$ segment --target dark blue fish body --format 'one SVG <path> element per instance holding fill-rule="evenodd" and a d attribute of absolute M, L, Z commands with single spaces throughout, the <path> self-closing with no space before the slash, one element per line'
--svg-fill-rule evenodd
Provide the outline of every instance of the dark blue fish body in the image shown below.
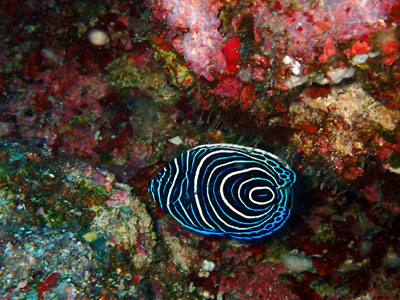
<path fill-rule="evenodd" d="M 162 169 L 149 184 L 148 189 L 155 201 L 181 224 L 190 229 L 203 234 L 212 235 L 228 236 L 239 239 L 257 239 L 269 235 L 280 228 L 289 217 L 292 205 L 292 186 L 296 179 L 296 175 L 285 162 L 275 155 L 260 149 L 230 144 L 209 144 L 196 147 L 183 153 Z"/>

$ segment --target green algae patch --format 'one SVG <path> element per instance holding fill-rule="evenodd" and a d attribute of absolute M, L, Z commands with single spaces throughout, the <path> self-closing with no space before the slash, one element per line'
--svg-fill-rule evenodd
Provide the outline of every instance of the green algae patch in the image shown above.
<path fill-rule="evenodd" d="M 160 47 L 153 41 L 151 42 L 154 52 L 154 58 L 162 64 L 168 71 L 170 77 L 175 86 L 182 88 L 189 86 L 194 80 L 193 76 L 190 72 L 188 67 L 185 64 L 178 56 L 174 51 L 162 49 L 162 47 Z"/>
<path fill-rule="evenodd" d="M 174 105 L 178 99 L 179 94 L 177 90 L 168 84 L 168 79 L 165 73 L 161 71 L 150 70 L 146 67 L 139 68 L 134 63 L 129 60 L 127 56 L 125 56 L 116 59 L 107 66 L 108 72 L 108 79 L 111 84 L 116 87 L 117 90 L 121 91 L 125 89 L 134 88 L 143 91 L 147 91 L 149 95 L 153 98 L 155 102 L 170 105 Z"/>
<path fill-rule="evenodd" d="M 392 153 L 390 157 L 390 166 L 395 169 L 396 169 L 400 168 L 400 155 L 396 153 Z"/>

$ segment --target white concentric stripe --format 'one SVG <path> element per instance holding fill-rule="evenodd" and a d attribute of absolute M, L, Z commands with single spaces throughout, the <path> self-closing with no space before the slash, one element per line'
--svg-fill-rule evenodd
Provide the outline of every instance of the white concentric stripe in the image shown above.
<path fill-rule="evenodd" d="M 177 183 L 177 179 L 180 172 L 181 171 L 178 164 L 178 160 L 176 157 L 173 161 L 176 169 L 175 172 L 172 172 L 173 170 L 172 169 L 170 174 L 175 173 L 174 179 L 173 179 L 169 188 L 167 199 L 167 203 L 166 206 L 170 215 L 174 217 L 175 219 L 180 220 L 180 217 L 175 215 L 171 209 L 171 194 L 174 188 L 176 183 Z M 188 215 L 185 209 L 185 208 L 182 207 L 182 211 L 183 210 L 188 221 L 190 221 L 190 223 L 194 224 L 193 221 Z M 182 222 L 184 221 L 181 221 L 182 225 L 183 224 Z M 177 184 L 181 184 L 180 182 Z"/>
<path fill-rule="evenodd" d="M 252 226 L 240 227 L 235 226 L 231 224 L 228 224 L 218 213 L 215 207 L 213 205 L 209 198 L 209 203 L 215 215 L 219 221 L 227 227 L 229 228 L 233 228 L 237 230 L 245 230 L 259 227 L 261 223 L 262 224 L 268 221 L 268 219 L 262 222 Z M 212 176 L 213 172 L 218 168 L 214 168 L 208 178 L 206 192 L 207 195 L 210 195 L 209 187 L 213 185 L 208 181 L 214 176 Z M 262 217 L 263 216 L 269 214 L 272 209 L 272 206 L 262 214 L 259 216 L 252 217 L 245 215 L 245 218 L 250 219 L 248 218 L 253 218 L 253 219 Z M 217 167 L 224 167 L 227 165 L 231 164 L 231 162 L 227 162 L 229 163 L 221 164 Z M 197 175 L 198 177 L 198 172 L 196 170 L 196 177 Z M 196 178 L 195 184 L 197 184 L 197 177 Z M 233 216 L 231 216 L 234 222 L 235 222 Z M 227 202 L 226 200 L 225 198 L 225 202 Z M 238 171 L 241 172 L 243 171 Z"/>
<path fill-rule="evenodd" d="M 200 148 L 212 148 L 223 149 L 225 148 L 234 150 L 243 154 L 245 155 L 247 154 L 242 152 L 243 151 L 249 152 L 247 155 L 254 155 L 255 153 L 262 156 L 264 158 L 262 159 L 256 159 L 265 162 L 265 158 L 272 159 L 276 161 L 280 164 L 286 169 L 287 169 L 291 170 L 288 164 L 283 160 L 279 157 L 274 154 L 261 149 L 245 146 L 233 144 L 225 143 L 220 143 L 218 144 L 207 144 L 198 146 L 191 149 L 192 150 Z M 243 150 L 241 151 L 237 151 L 239 150 Z"/>
<path fill-rule="evenodd" d="M 229 175 L 224 177 L 221 183 L 220 188 L 220 194 L 221 198 L 226 206 L 228 207 L 234 212 L 238 215 L 244 218 L 252 219 L 253 218 L 259 218 L 269 213 L 269 209 L 266 213 L 255 216 L 249 216 L 242 213 L 234 208 L 229 202 L 226 198 L 223 189 L 225 183 L 228 179 L 228 178 L 244 172 L 245 171 L 241 170 L 239 171 L 231 172 Z M 254 168 L 249 168 L 245 170 L 246 172 L 251 171 L 256 171 L 254 170 L 260 171 L 269 175 L 270 177 L 269 173 L 268 173 L 263 170 L 259 168 L 253 167 Z"/>
<path fill-rule="evenodd" d="M 192 224 L 192 225 L 197 227 L 201 227 L 201 224 L 195 224 L 195 223 L 190 217 L 187 210 L 183 205 L 182 201 L 180 201 L 178 200 L 182 198 L 183 194 L 183 185 L 185 181 L 185 179 L 188 180 L 186 177 L 179 185 L 179 189 L 180 191 L 178 196 L 177 199 L 179 202 L 179 205 L 184 214 L 186 218 L 185 220 L 182 220 L 183 222 Z M 179 216 L 175 216 L 175 218 L 179 218 Z M 177 211 L 178 211 L 176 208 L 174 209 Z M 172 185 L 171 188 L 173 187 Z"/>
<path fill-rule="evenodd" d="M 194 190 L 198 190 L 199 174 L 201 173 L 203 166 L 205 160 L 209 157 L 216 154 L 214 153 L 217 152 L 221 152 L 219 151 L 215 151 L 213 152 L 208 154 L 203 157 L 200 161 L 194 173 L 195 174 L 194 179 Z M 226 223 L 219 215 L 216 210 L 209 198 L 207 200 L 214 214 L 220 221 L 224 225 L 229 228 L 234 228 L 239 230 L 243 228 L 239 227 L 235 227 Z M 197 194 L 195 194 L 195 199 L 197 208 L 200 213 L 202 213 L 202 211 L 201 206 L 199 202 L 199 198 Z M 209 188 L 210 184 L 207 180 L 206 190 L 206 194 L 209 197 L 210 193 Z M 218 166 L 222 166 L 227 165 L 232 163 L 230 162 L 229 162 Z M 214 224 L 218 224 L 218 222 L 217 222 L 212 218 Z M 208 180 L 211 178 L 209 175 Z M 214 168 L 212 172 L 213 172 L 215 168 Z"/>
<path fill-rule="evenodd" d="M 211 156 L 217 155 L 222 153 L 223 154 L 227 153 L 229 154 L 225 156 L 228 158 L 233 154 L 241 155 L 246 157 L 249 158 L 249 161 L 257 161 L 263 163 L 261 164 L 265 164 L 265 158 L 263 157 L 258 157 L 258 155 L 254 155 L 253 153 L 244 152 L 234 148 L 228 148 L 214 147 L 219 150 L 214 150 L 206 155 L 202 157 L 201 161 Z M 197 147 L 190 150 L 188 151 L 192 151 L 194 150 L 198 151 L 200 149 L 196 149 L 199 147 Z M 248 147 L 244 147 L 250 149 L 249 151 L 252 149 Z M 215 144 L 217 146 L 222 144 Z M 206 145 L 204 146 L 208 146 L 210 145 Z"/>
<path fill-rule="evenodd" d="M 244 156 L 250 159 L 249 161 L 257 162 L 266 169 L 271 170 L 270 178 L 273 178 L 274 183 L 277 188 L 282 187 L 289 184 L 286 180 L 283 180 L 283 184 L 281 184 L 277 181 L 280 175 L 275 176 L 272 174 L 276 174 L 275 170 L 271 167 L 267 165 L 265 157 L 260 158 L 255 156 L 254 152 L 260 152 L 268 156 L 272 156 L 266 159 L 276 159 L 278 164 L 282 164 L 282 168 L 283 168 L 289 172 L 293 172 L 285 162 L 280 159 L 280 158 L 273 154 L 259 149 L 255 149 L 248 147 L 230 144 L 211 144 L 207 145 L 202 145 L 209 148 L 217 148 L 221 150 L 216 150 L 208 154 L 202 158 L 202 160 L 206 159 L 214 155 L 218 156 L 218 154 L 223 153 L 235 154 Z M 224 148 L 218 147 L 220 145 L 224 145 L 231 146 L 228 150 Z M 252 151 L 252 153 L 246 153 L 239 151 L 243 149 L 247 151 Z M 231 163 L 235 164 L 237 161 L 232 159 Z M 202 147 L 201 146 L 188 150 L 191 151 L 194 149 Z M 240 148 L 238 150 L 234 148 Z M 227 155 L 228 158 L 231 155 Z M 290 185 L 294 182 L 292 182 L 288 185 Z M 213 146 L 215 147 L 208 147 Z M 266 173 L 270 174 L 269 172 Z"/>
<path fill-rule="evenodd" d="M 271 203 L 275 198 L 275 194 L 271 188 L 269 187 L 264 186 L 260 187 L 252 188 L 249 193 L 249 200 L 253 203 L 257 204 L 258 205 L 263 205 Z M 252 196 L 252 193 L 258 190 L 266 190 L 270 191 L 273 196 L 270 200 L 264 201 L 262 202 L 254 200 Z"/>
<path fill-rule="evenodd" d="M 219 150 L 221 151 L 214 151 L 207 154 L 200 159 L 197 166 L 194 171 L 194 190 L 196 191 L 198 190 L 199 174 L 202 173 L 203 164 L 210 156 L 214 156 L 218 153 L 226 153 L 227 151 Z M 202 208 L 200 204 L 199 198 L 197 193 L 195 193 L 195 199 L 197 210 L 202 218 L 209 227 L 215 229 L 215 227 L 210 225 L 205 219 L 204 217 Z M 223 223 L 228 227 L 231 227 L 223 221 L 219 216 L 216 211 L 211 202 L 207 199 L 214 213 L 217 217 Z M 208 191 L 209 184 L 207 184 L 207 187 L 206 194 L 209 195 L 209 189 Z M 188 151 L 193 151 L 194 149 L 198 150 L 197 147 L 190 150 Z M 234 153 L 237 151 L 228 151 L 230 153 Z M 231 162 L 227 163 L 230 164 Z"/>
<path fill-rule="evenodd" d="M 184 170 L 182 170 L 185 176 L 185 177 L 179 185 L 181 190 L 180 197 L 182 194 L 182 189 L 185 179 L 188 180 L 189 180 L 189 173 L 188 175 L 190 169 L 189 166 L 190 156 L 188 152 L 185 153 L 185 158 L 186 164 L 185 164 L 182 156 L 182 161 Z M 196 216 L 194 211 L 192 211 L 194 215 L 194 219 L 198 222 L 196 222 L 190 218 L 186 212 L 186 209 L 184 208 L 182 203 L 180 201 L 180 205 L 185 214 L 190 221 L 192 225 L 196 228 L 204 228 L 206 227 L 202 224 L 200 224 L 200 222 Z M 192 164 L 194 163 L 192 158 Z"/>
<path fill-rule="evenodd" d="M 167 202 L 166 206 L 171 216 L 175 218 L 178 222 L 184 226 L 189 227 L 195 231 L 199 231 L 199 229 L 198 228 L 207 228 L 203 225 L 196 225 L 191 218 L 187 215 L 186 210 L 181 204 L 182 211 L 183 210 L 184 211 L 187 218 L 187 220 L 182 220 L 180 216 L 173 213 L 171 209 L 171 192 L 177 181 L 177 177 L 178 177 L 180 171 L 178 162 L 178 158 L 177 158 L 173 161 L 176 168 L 176 172 L 172 172 L 174 171 L 172 167 L 171 167 L 169 171 L 170 175 L 173 173 L 175 173 L 174 179 L 172 180 L 169 193 L 167 197 Z M 188 224 L 189 222 L 194 225 L 192 226 Z M 215 230 L 212 226 L 211 228 Z M 172 165 L 172 162 L 169 164 Z"/>
<path fill-rule="evenodd" d="M 247 239 L 247 240 L 264 237 L 271 234 L 275 231 L 279 229 L 283 226 L 290 215 L 290 210 L 287 210 L 287 215 L 278 227 L 274 227 L 270 230 L 266 230 L 265 228 L 260 228 L 262 229 L 246 232 L 230 233 L 229 235 L 234 238 L 243 239 Z"/>
<path fill-rule="evenodd" d="M 162 199 L 164 198 L 163 196 L 167 187 L 167 186 L 165 183 L 169 181 L 169 178 L 171 174 L 171 172 L 168 172 L 168 171 L 167 167 L 164 167 L 162 176 L 160 176 L 159 181 L 159 183 L 157 189 L 158 198 L 160 203 L 161 207 L 163 207 Z M 168 176 L 164 180 L 164 177 L 168 174 L 170 175 Z M 161 191 L 161 187 L 163 187 L 162 193 Z M 160 184 L 163 183 L 164 181 L 164 184 Z"/>
<path fill-rule="evenodd" d="M 275 192 L 270 188 L 266 186 L 262 186 L 255 188 L 258 189 L 266 188 L 270 190 L 271 190 L 272 193 L 274 197 L 272 197 L 274 198 L 265 202 L 258 202 L 254 200 L 253 201 L 251 197 L 250 199 L 252 202 L 257 204 L 258 205 L 268 204 L 274 200 L 275 200 Z M 258 177 L 256 178 L 251 178 L 245 181 L 240 184 L 238 190 L 238 194 L 241 194 L 241 190 L 243 186 L 247 185 L 249 181 L 257 180 L 257 179 L 261 181 L 266 179 L 263 179 Z M 252 188 L 251 190 L 253 190 Z"/>
<path fill-rule="evenodd" d="M 265 159 L 257 159 L 253 156 L 234 149 L 237 147 L 232 147 L 233 150 L 228 150 L 224 149 L 220 150 L 216 150 L 202 157 L 198 164 L 194 173 L 194 190 L 198 190 L 198 186 L 199 176 L 202 170 L 204 162 L 209 158 L 216 155 L 229 153 L 228 157 L 232 154 L 239 154 L 248 157 L 251 162 L 255 160 L 261 162 L 261 165 L 265 164 Z M 244 228 L 231 225 L 227 223 L 221 217 L 217 212 L 213 205 L 211 201 L 208 201 L 215 215 L 221 223 L 222 222 L 225 226 L 239 230 L 243 230 Z M 247 216 L 239 212 L 235 209 L 232 210 L 239 213 L 238 214 L 245 218 L 259 218 L 266 215 L 270 213 L 272 206 L 263 214 L 257 217 Z M 195 195 L 195 200 L 197 208 L 202 217 L 204 218 L 201 206 L 199 202 L 198 194 Z M 272 176 L 267 172 L 259 168 L 254 168 L 262 171 L 263 173 L 267 174 L 269 178 L 273 178 L 274 183 L 278 187 L 280 186 L 275 180 L 274 176 Z M 231 161 L 224 164 L 218 164 L 217 168 L 223 167 L 233 163 L 237 163 L 237 161 Z M 240 146 L 239 148 L 246 149 L 244 150 L 248 151 L 252 149 L 248 147 Z M 209 195 L 209 189 L 210 183 L 208 180 L 207 185 L 207 195 Z M 214 147 L 220 149 L 220 144 L 214 144 Z M 258 224 L 254 226 L 245 227 L 248 228 L 255 228 L 259 226 Z M 211 174 L 215 171 L 216 167 L 213 167 Z M 224 203 L 228 202 L 224 196 Z M 266 221 L 259 223 L 262 224 L 269 220 L 264 220 Z M 202 146 L 191 149 L 191 151 Z M 210 147 L 210 145 L 205 145 L 205 147 Z M 236 173 L 244 172 L 242 170 Z M 230 204 L 228 207 L 233 208 Z M 210 179 L 212 176 L 207 177 Z"/>
<path fill-rule="evenodd" d="M 197 193 L 195 193 L 195 197 L 196 207 L 202 221 L 210 228 L 214 230 L 215 230 L 215 227 L 208 223 L 205 217 L 204 216 L 199 200 Z M 194 187 L 194 191 L 197 191 L 197 182 L 195 178 Z M 188 157 L 190 156 L 188 155 L 190 154 L 186 153 L 187 156 Z M 175 184 L 176 177 L 175 176 L 174 183 Z M 175 159 L 175 163 L 177 166 L 177 163 Z M 188 159 L 187 157 L 187 164 L 188 163 Z M 173 215 L 170 210 L 169 210 L 172 215 Z M 194 224 L 192 220 L 191 222 Z M 205 227 L 207 226 L 202 226 Z M 195 177 L 196 179 L 196 176 Z"/>
<path fill-rule="evenodd" d="M 287 163 L 279 157 L 267 151 L 255 148 L 240 145 L 220 143 L 221 144 L 209 144 L 198 146 L 189 151 L 196 149 L 197 150 L 207 148 L 212 150 L 213 148 L 221 150 L 224 150 L 229 153 L 233 152 L 248 157 L 252 160 L 261 162 L 266 168 L 271 169 L 275 174 L 275 167 L 269 166 L 268 161 L 273 161 L 279 165 L 279 167 L 290 173 L 292 180 L 288 180 L 282 179 L 279 175 L 277 176 L 283 180 L 283 184 L 277 184 L 278 186 L 287 187 L 293 184 L 296 179 L 295 174 Z M 216 153 L 215 149 L 213 153 Z"/>
<path fill-rule="evenodd" d="M 172 183 L 171 184 L 168 188 L 168 193 L 166 199 L 167 199 L 166 206 L 170 214 L 171 214 L 170 206 L 171 194 L 173 189 L 170 187 L 172 187 L 176 184 L 175 183 L 180 171 L 177 163 L 177 159 L 175 158 L 173 161 L 174 164 L 176 169 L 175 172 L 172 170 L 172 166 L 170 171 L 169 169 L 169 171 L 170 177 L 173 175 L 174 175 L 174 177 L 171 182 L 171 177 L 170 179 L 169 177 L 167 182 L 166 180 L 165 183 L 170 182 Z M 171 167 L 171 164 L 170 165 Z"/>
<path fill-rule="evenodd" d="M 199 163 L 196 169 L 195 183 L 197 183 L 197 179 L 198 171 L 202 169 L 204 162 L 204 161 L 213 156 L 217 156 L 222 153 L 222 154 L 229 153 L 228 157 L 232 155 L 233 154 L 237 154 L 242 155 L 249 158 L 249 161 L 256 161 L 260 163 L 260 166 L 265 166 L 265 160 L 263 159 L 255 159 L 254 156 L 244 153 L 240 151 L 229 150 L 221 149 L 223 150 L 218 150 L 211 152 L 203 157 L 202 158 L 199 162 Z M 264 170 L 264 174 L 265 173 L 269 175 L 268 177 L 273 179 L 274 183 L 276 187 L 282 186 L 282 185 L 278 183 L 274 176 Z M 238 163 L 238 162 L 242 163 L 249 162 L 242 159 L 244 158 L 238 159 L 238 158 L 228 162 L 228 164 L 234 164 Z M 222 164 L 226 166 L 227 164 Z M 218 145 L 220 144 L 215 144 Z"/>

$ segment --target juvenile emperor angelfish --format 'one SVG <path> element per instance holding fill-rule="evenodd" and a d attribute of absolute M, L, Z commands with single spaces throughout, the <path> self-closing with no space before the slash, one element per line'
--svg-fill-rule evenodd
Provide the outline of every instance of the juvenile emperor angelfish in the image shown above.
<path fill-rule="evenodd" d="M 182 225 L 196 232 L 209 235 L 229 236 L 238 239 L 257 239 L 269 235 L 283 226 L 289 217 L 292 206 L 292 186 L 296 179 L 294 171 L 281 159 L 275 155 L 260 149 L 231 144 L 207 144 L 196 147 L 181 154 L 162 169 L 148 185 L 148 189 L 155 201 Z"/>

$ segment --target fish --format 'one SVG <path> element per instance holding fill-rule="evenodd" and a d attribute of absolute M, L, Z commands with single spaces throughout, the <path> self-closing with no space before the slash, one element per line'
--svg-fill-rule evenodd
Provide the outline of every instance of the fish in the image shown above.
<path fill-rule="evenodd" d="M 296 180 L 296 175 L 286 162 L 277 156 L 264 150 L 235 144 L 220 143 L 200 145 L 184 152 L 175 158 L 162 169 L 148 184 L 148 190 L 154 200 L 177 221 L 185 227 L 198 233 L 202 234 L 228 237 L 245 240 L 260 239 L 271 234 L 282 227 L 288 219 L 291 213 L 293 201 L 293 185 Z"/>

